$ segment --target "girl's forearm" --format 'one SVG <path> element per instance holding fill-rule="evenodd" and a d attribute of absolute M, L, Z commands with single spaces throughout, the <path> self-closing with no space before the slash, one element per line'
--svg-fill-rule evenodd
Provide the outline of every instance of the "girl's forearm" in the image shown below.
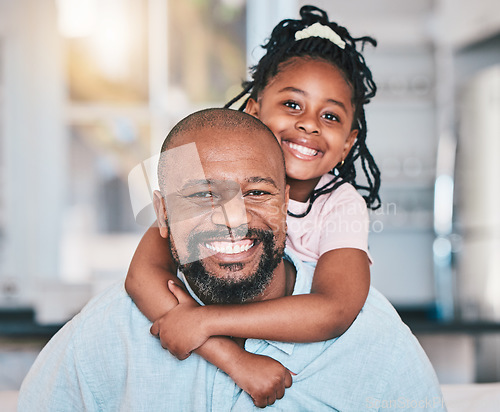
<path fill-rule="evenodd" d="M 225 372 L 232 377 L 233 374 L 233 368 L 236 363 L 235 361 L 245 352 L 243 348 L 237 344 L 234 340 L 226 337 L 218 337 L 210 337 L 203 345 L 194 351 L 197 354 L 202 357 L 207 361 Z"/>
<path fill-rule="evenodd" d="M 355 319 L 363 306 L 369 291 L 370 281 L 369 261 L 365 251 L 345 248 L 330 251 L 323 254 L 317 262 L 310 294 L 296 295 L 242 305 L 219 305 L 203 308 L 204 325 L 211 336 L 218 335 L 297 342 L 305 342 L 322 341 L 339 336 L 346 331 Z"/>
<path fill-rule="evenodd" d="M 130 269 L 125 282 L 127 292 L 140 310 L 149 320 L 154 321 L 158 319 L 177 305 L 177 301 L 173 295 L 168 289 L 168 281 L 171 280 L 182 286 L 182 282 L 174 275 L 170 273 L 163 268 L 149 266 L 145 269 L 148 273 L 146 277 L 141 274 L 135 276 Z"/>
<path fill-rule="evenodd" d="M 200 308 L 205 312 L 202 317 L 211 336 L 222 335 L 228 336 L 296 342 L 310 342 L 327 340 L 340 335 L 350 326 L 355 317 L 347 319 L 340 305 L 332 304 L 332 299 L 327 296 L 319 294 L 308 294 L 306 295 L 297 295 L 259 302 L 240 305 L 212 305 Z"/>
<path fill-rule="evenodd" d="M 281 363 L 267 356 L 254 354 L 246 351 L 232 340 L 227 338 L 217 337 L 210 339 L 195 352 L 214 365 L 228 374 L 239 387 L 249 394 L 255 405 L 262 408 L 273 403 L 277 399 L 283 397 L 286 388 L 290 387 L 292 383 L 292 373 Z"/>
<path fill-rule="evenodd" d="M 168 241 L 159 235 L 159 231 L 157 227 L 150 227 L 141 240 L 131 262 L 125 283 L 125 288 L 143 314 L 152 321 L 156 320 L 177 305 L 177 301 L 169 290 L 167 285 L 169 280 L 172 280 L 181 286 L 182 284 L 176 275 L 176 267 L 171 256 Z"/>

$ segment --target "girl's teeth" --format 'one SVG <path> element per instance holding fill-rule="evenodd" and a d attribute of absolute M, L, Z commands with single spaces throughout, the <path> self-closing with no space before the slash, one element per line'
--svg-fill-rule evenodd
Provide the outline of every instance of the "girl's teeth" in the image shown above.
<path fill-rule="evenodd" d="M 231 254 L 235 254 L 245 252 L 249 250 L 254 244 L 252 241 L 250 244 L 242 245 L 232 243 L 228 243 L 224 246 L 220 245 L 215 245 L 212 243 L 206 243 L 205 246 L 209 249 L 217 253 Z"/>
<path fill-rule="evenodd" d="M 289 142 L 289 147 L 297 151 L 302 154 L 310 156 L 315 156 L 318 152 L 318 151 L 304 146 Z"/>

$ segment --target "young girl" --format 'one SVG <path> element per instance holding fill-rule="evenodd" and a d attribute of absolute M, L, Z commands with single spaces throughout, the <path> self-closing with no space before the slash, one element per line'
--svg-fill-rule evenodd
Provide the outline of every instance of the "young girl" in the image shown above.
<path fill-rule="evenodd" d="M 248 353 L 235 343 L 240 338 L 250 338 L 297 342 L 321 341 L 340 336 L 352 323 L 363 306 L 369 290 L 368 223 L 367 207 L 376 208 L 379 204 L 379 171 L 366 145 L 366 127 L 364 106 L 375 94 L 376 88 L 369 69 L 357 48 L 367 42 L 377 45 L 371 37 L 352 38 L 346 29 L 328 20 L 326 12 L 311 6 L 303 6 L 300 12 L 301 20 L 283 20 L 275 27 L 265 48 L 267 52 L 252 70 L 252 80 L 244 83 L 244 90 L 229 103 L 228 107 L 249 93 L 249 97 L 240 108 L 257 117 L 271 129 L 281 144 L 284 153 L 290 194 L 287 247 L 304 261 L 316 265 L 311 294 L 291 296 L 273 300 L 242 305 L 214 305 L 199 308 L 178 285 L 175 267 L 166 242 L 153 227 L 148 230 L 141 241 L 131 264 L 126 283 L 127 290 L 143 313 L 154 322 L 151 332 L 160 337 L 162 345 L 182 360 L 193 350 L 229 374 L 238 386 L 250 394 L 257 406 L 268 406 L 283 396 L 285 388 L 291 385 L 291 372 L 272 359 Z M 365 183 L 361 185 L 356 182 L 356 162 L 362 168 Z M 364 191 L 364 199 L 357 191 Z"/>

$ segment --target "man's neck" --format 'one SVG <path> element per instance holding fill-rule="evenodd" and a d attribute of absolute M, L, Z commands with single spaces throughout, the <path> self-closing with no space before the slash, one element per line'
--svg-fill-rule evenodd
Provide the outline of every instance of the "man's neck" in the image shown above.
<path fill-rule="evenodd" d="M 268 300 L 290 295 L 293 293 L 296 279 L 296 269 L 294 265 L 286 259 L 282 259 L 281 263 L 276 268 L 270 283 L 263 293 L 254 299 L 253 301 L 259 301 Z"/>

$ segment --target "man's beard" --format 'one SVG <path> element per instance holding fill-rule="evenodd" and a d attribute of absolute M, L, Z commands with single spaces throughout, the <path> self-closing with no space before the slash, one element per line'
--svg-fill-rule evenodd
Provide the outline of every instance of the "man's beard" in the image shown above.
<path fill-rule="evenodd" d="M 258 266 L 254 272 L 244 278 L 234 278 L 230 276 L 221 277 L 207 270 L 203 263 L 203 259 L 199 260 L 199 246 L 206 241 L 227 239 L 228 229 L 217 231 L 201 232 L 189 235 L 187 244 L 190 257 L 188 263 L 181 265 L 170 230 L 169 232 L 172 255 L 179 268 L 204 303 L 211 304 L 245 303 L 262 294 L 271 281 L 275 269 L 282 260 L 284 252 L 284 242 L 278 244 L 272 230 L 252 229 L 244 230 L 244 233 L 239 233 L 237 228 L 232 232 L 233 238 L 240 238 L 247 237 L 262 244 L 262 254 Z M 222 272 L 234 272 L 242 269 L 244 264 L 236 263 L 219 263 Z"/>

